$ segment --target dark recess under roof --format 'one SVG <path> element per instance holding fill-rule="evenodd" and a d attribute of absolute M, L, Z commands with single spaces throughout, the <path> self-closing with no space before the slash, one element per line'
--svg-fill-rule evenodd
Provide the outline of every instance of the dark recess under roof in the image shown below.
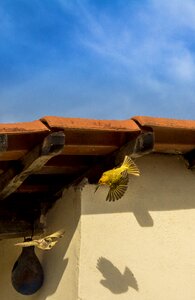
<path fill-rule="evenodd" d="M 86 176 L 91 183 L 96 183 L 103 171 L 113 167 L 121 161 L 124 155 L 128 154 L 135 158 L 151 152 L 187 154 L 195 149 L 195 121 L 177 120 L 146 117 L 135 117 L 129 120 L 120 121 L 114 120 L 98 120 L 52 117 L 45 117 L 40 120 L 28 123 L 0 124 L 0 238 L 6 238 L 31 235 L 33 229 L 36 234 L 42 233 L 44 225 L 40 221 L 40 215 L 48 210 L 60 195 L 64 187 L 77 184 Z"/>

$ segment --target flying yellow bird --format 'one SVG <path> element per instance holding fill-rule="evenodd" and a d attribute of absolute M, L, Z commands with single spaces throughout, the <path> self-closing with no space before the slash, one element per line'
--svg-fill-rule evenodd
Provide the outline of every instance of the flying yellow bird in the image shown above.
<path fill-rule="evenodd" d="M 99 180 L 98 185 L 95 191 L 96 192 L 100 185 L 108 185 L 110 189 L 106 198 L 106 201 L 114 201 L 120 199 L 124 194 L 126 190 L 127 190 L 129 177 L 127 176 L 130 174 L 137 176 L 141 175 L 140 174 L 139 170 L 135 163 L 133 161 L 129 156 L 125 156 L 124 160 L 121 166 L 108 171 L 104 172 Z"/>
<path fill-rule="evenodd" d="M 16 243 L 15 246 L 27 247 L 34 246 L 35 246 L 43 250 L 49 250 L 55 246 L 59 239 L 63 237 L 65 231 L 64 230 L 60 230 L 50 235 L 36 240 L 37 239 L 30 241 L 25 241 L 20 243 Z"/>

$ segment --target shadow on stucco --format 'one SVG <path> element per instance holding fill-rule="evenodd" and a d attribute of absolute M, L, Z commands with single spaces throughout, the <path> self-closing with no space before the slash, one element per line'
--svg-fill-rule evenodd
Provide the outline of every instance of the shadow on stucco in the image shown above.
<path fill-rule="evenodd" d="M 56 259 L 55 260 L 55 265 L 51 260 L 51 263 L 49 267 L 48 266 L 44 268 L 45 264 L 45 260 L 47 260 L 44 255 L 43 261 L 43 265 L 45 277 L 45 281 L 44 284 L 46 285 L 44 289 L 39 291 L 42 293 L 41 297 L 38 299 L 43 300 L 48 299 L 48 296 L 54 294 L 56 291 L 63 275 L 68 264 L 68 259 L 63 259 L 63 256 L 59 256 L 59 251 L 56 256 L 58 258 Z M 49 281 L 49 285 L 48 283 Z M 47 286 L 47 290 L 46 288 Z"/>
<path fill-rule="evenodd" d="M 50 232 L 53 232 L 62 228 L 66 231 L 63 238 L 59 240 L 55 247 L 48 251 L 43 251 L 42 264 L 44 270 L 45 278 L 43 286 L 40 290 L 39 295 L 37 292 L 37 300 L 44 300 L 49 299 L 51 295 L 55 294 L 59 286 L 64 275 L 68 268 L 72 268 L 73 261 L 72 257 L 70 258 L 65 257 L 69 248 L 77 227 L 80 217 L 80 205 L 78 199 L 79 198 L 78 193 L 72 193 L 72 190 L 65 190 L 62 198 L 58 200 L 52 210 L 48 213 L 47 222 Z M 71 280 L 71 278 L 68 279 Z"/>
<path fill-rule="evenodd" d="M 125 267 L 125 269 L 123 273 L 120 272 L 118 268 L 113 265 L 109 260 L 103 257 L 100 257 L 97 262 L 97 268 L 102 274 L 104 278 L 100 282 L 104 287 L 108 289 L 114 294 L 120 294 L 125 293 L 129 290 L 129 286 L 137 291 L 139 290 L 137 281 L 133 274 L 128 267 Z"/>
<path fill-rule="evenodd" d="M 149 227 L 155 225 L 150 212 L 155 211 L 164 211 L 190 209 L 195 208 L 194 194 L 195 194 L 194 174 L 191 170 L 187 169 L 184 161 L 180 155 L 171 155 L 151 154 L 137 159 L 136 162 L 140 170 L 141 176 L 136 178 L 132 176 L 129 179 L 129 186 L 127 191 L 123 197 L 119 200 L 114 202 L 105 202 L 108 191 L 108 187 L 101 187 L 94 195 L 95 185 L 89 185 L 85 187 L 83 197 L 86 203 L 82 209 L 82 214 L 103 214 L 129 212 L 133 213 L 140 226 Z"/>

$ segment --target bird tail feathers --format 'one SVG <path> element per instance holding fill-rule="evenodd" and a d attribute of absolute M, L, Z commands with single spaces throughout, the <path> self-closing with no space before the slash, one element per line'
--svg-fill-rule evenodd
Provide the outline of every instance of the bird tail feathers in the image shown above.
<path fill-rule="evenodd" d="M 134 162 L 129 156 L 125 156 L 122 166 L 125 166 L 127 169 L 128 174 L 133 174 L 131 175 L 139 176 L 140 174 L 140 172 L 138 168 Z"/>

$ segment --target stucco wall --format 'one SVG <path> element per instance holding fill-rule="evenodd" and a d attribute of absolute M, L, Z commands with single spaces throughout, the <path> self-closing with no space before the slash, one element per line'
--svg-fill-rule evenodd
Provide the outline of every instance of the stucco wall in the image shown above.
<path fill-rule="evenodd" d="M 142 173 L 139 178 L 131 177 L 128 191 L 122 199 L 114 203 L 105 202 L 107 192 L 106 188 L 100 188 L 94 196 L 94 186 L 86 186 L 82 195 L 81 244 L 79 282 L 79 299 L 88 300 L 130 299 L 135 300 L 191 300 L 195 299 L 195 262 L 194 258 L 195 248 L 195 175 L 187 169 L 184 162 L 179 156 L 161 155 L 152 155 L 137 159 L 137 163 Z"/>
<path fill-rule="evenodd" d="M 11 272 L 14 264 L 20 254 L 21 250 L 13 245 L 19 240 L 15 239 L 10 239 L 12 240 L 2 240 L 0 243 L 0 299 L 3 300 L 21 300 L 26 299 L 28 298 L 17 293 L 12 286 L 11 281 Z M 32 297 L 28 297 L 30 299 L 37 299 L 33 297 Z"/>
<path fill-rule="evenodd" d="M 44 300 L 48 299 L 57 300 L 65 299 L 70 300 L 78 298 L 78 265 L 80 241 L 80 226 L 79 222 L 80 214 L 80 193 L 71 189 L 64 191 L 63 197 L 57 201 L 54 207 L 49 212 L 47 216 L 47 225 L 48 223 L 47 233 L 51 233 L 62 228 L 65 228 L 65 234 L 56 247 L 49 251 L 42 251 L 36 248 L 36 253 L 41 260 L 45 275 L 45 279 L 43 287 L 36 293 L 32 296 L 23 296 L 16 292 L 12 286 L 11 281 L 11 271 L 13 266 L 21 251 L 21 249 L 14 246 L 14 243 L 22 240 L 4 240 L 0 242 L 0 300 L 20 300 L 24 299 L 37 300 Z"/>
<path fill-rule="evenodd" d="M 128 190 L 124 197 L 115 203 L 105 202 L 107 191 L 103 186 L 94 195 L 95 185 L 86 185 L 81 194 L 73 189 L 65 190 L 63 196 L 49 212 L 47 216 L 48 232 L 49 233 L 64 227 L 66 232 L 64 238 L 49 252 L 36 251 L 42 262 L 45 273 L 45 282 L 41 290 L 33 296 L 22 296 L 14 291 L 10 281 L 11 269 L 20 252 L 18 248 L 13 246 L 15 240 L 0 241 L 0 268 L 1 272 L 0 283 L 0 299 L 5 300 L 35 299 L 40 300 L 109 300 L 113 299 L 150 300 L 195 300 L 195 264 L 194 260 L 195 246 L 195 203 L 194 199 L 195 191 L 195 174 L 186 168 L 184 161 L 178 156 L 152 154 L 136 160 L 141 172 L 141 177 L 131 177 Z"/>
<path fill-rule="evenodd" d="M 65 235 L 53 249 L 47 252 L 43 252 L 42 263 L 45 273 L 45 281 L 43 287 L 37 295 L 37 300 L 61 300 L 65 299 L 70 300 L 78 298 L 78 280 L 80 244 L 80 225 L 79 221 L 80 217 L 80 193 L 71 188 L 70 190 L 65 190 L 62 198 L 58 200 L 53 208 L 49 212 L 47 216 L 48 232 L 53 232 L 62 228 L 65 228 Z"/>

